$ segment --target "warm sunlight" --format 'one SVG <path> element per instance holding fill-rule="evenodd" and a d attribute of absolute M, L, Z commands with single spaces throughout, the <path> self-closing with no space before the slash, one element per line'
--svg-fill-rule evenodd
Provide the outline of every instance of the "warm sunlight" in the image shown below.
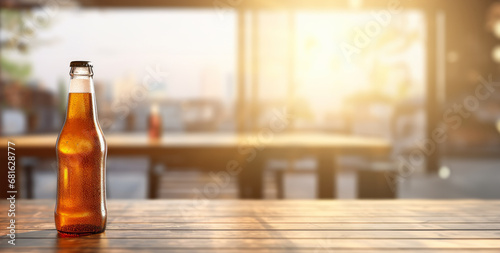
<path fill-rule="evenodd" d="M 0 252 L 277 252 L 484 252 L 500 252 L 500 0 L 118 0 L 0 0 L 0 150 L 0 206 L 7 210 L 0 219 L 5 234 L 0 235 Z"/>

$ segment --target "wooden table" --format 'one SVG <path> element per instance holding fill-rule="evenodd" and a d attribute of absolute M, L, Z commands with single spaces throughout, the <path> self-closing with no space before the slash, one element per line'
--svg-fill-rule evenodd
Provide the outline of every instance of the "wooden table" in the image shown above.
<path fill-rule="evenodd" d="M 382 139 L 329 134 L 311 133 L 276 134 L 270 133 L 243 134 L 219 133 L 194 134 L 178 133 L 180 134 L 166 134 L 160 141 L 150 141 L 146 135 L 120 134 L 112 134 L 106 135 L 109 156 L 148 156 L 152 162 L 149 171 L 149 197 L 155 199 L 160 177 L 154 167 L 157 161 L 163 161 L 172 166 L 186 164 L 203 167 L 209 163 L 216 163 L 212 166 L 207 166 L 211 170 L 238 170 L 232 167 L 236 166 L 242 169 L 236 173 L 239 178 L 239 193 L 241 198 L 251 198 L 258 199 L 262 198 L 262 183 L 264 163 L 268 157 L 288 157 L 315 156 L 318 161 L 317 175 L 318 181 L 318 189 L 317 193 L 319 198 L 335 198 L 336 156 L 342 154 L 366 156 L 389 154 L 391 147 L 390 141 Z M 0 143 L 7 143 L 8 139 L 16 144 L 16 155 L 19 162 L 21 157 L 30 156 L 55 158 L 55 151 L 56 135 L 34 135 L 5 138 L 1 138 Z M 32 197 L 32 189 L 28 189 L 28 197 Z M 27 183 L 29 187 L 33 183 Z M 32 168 L 28 168 L 28 173 Z"/>
<path fill-rule="evenodd" d="M 194 252 L 350 252 L 500 252 L 500 201 L 460 200 L 381 200 L 345 201 L 333 200 L 293 201 L 239 200 L 199 202 L 192 200 L 108 200 L 108 226 L 105 233 L 81 237 L 66 238 L 58 237 L 53 220 L 54 200 L 22 200 L 17 202 L 16 225 L 16 246 L 10 246 L 3 231 L 0 242 L 0 252 L 67 252 L 99 252 Z M 0 218 L 0 226 L 4 229 L 7 225 L 6 211 Z M 4 211 L 8 207 L 4 199 L 0 204 Z"/>

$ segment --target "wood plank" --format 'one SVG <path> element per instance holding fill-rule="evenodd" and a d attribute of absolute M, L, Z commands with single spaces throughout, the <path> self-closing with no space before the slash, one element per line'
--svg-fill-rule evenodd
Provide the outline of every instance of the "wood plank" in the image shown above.
<path fill-rule="evenodd" d="M 423 201 L 419 200 L 407 201 L 335 201 L 266 201 L 262 202 L 248 201 L 239 202 L 231 201 L 206 201 L 202 200 L 196 201 L 191 200 L 175 201 L 159 201 L 147 202 L 140 200 L 127 202 L 112 200 L 108 202 L 109 217 L 180 217 L 185 220 L 195 217 L 215 218 L 222 217 L 340 217 L 351 218 L 362 217 L 488 217 L 495 219 L 500 212 L 500 201 L 494 201 L 438 201 Z M 37 200 L 30 202 L 20 200 L 17 204 L 17 217 L 52 217 L 55 201 Z M 7 209 L 7 201 L 1 201 L 1 207 Z"/>
<path fill-rule="evenodd" d="M 437 224 L 423 223 L 419 224 L 407 223 L 394 223 L 390 224 L 370 223 L 277 223 L 246 223 L 242 224 L 234 223 L 109 223 L 106 230 L 119 229 L 144 230 L 239 230 L 243 231 L 252 230 L 261 230 L 265 231 L 276 230 L 312 230 L 321 231 L 336 230 L 340 231 L 345 230 L 368 230 L 372 231 L 389 230 L 399 231 L 422 230 L 469 230 L 473 231 L 488 230 L 500 230 L 500 223 L 447 223 Z M 55 229 L 55 224 L 52 222 L 48 223 L 20 223 L 16 225 L 16 229 Z"/>
<path fill-rule="evenodd" d="M 428 217 L 410 217 L 386 216 L 382 217 L 378 216 L 358 217 L 354 216 L 344 217 L 333 216 L 329 217 L 300 217 L 263 216 L 221 217 L 191 217 L 183 218 L 168 216 L 148 217 L 114 216 L 108 217 L 108 223 L 199 223 L 235 223 L 240 224 L 262 222 L 274 224 L 275 223 L 380 223 L 384 224 L 391 223 L 500 223 L 500 215 L 495 216 L 485 216 L 481 217 L 473 216 L 466 216 L 458 217 L 454 216 Z M 52 213 L 43 215 L 43 217 L 17 216 L 19 220 L 25 223 L 49 223 L 54 221 L 54 217 Z M 9 217 L 0 218 L 0 224 L 4 222 L 8 223 Z"/>
<path fill-rule="evenodd" d="M 372 231 L 350 231 L 346 230 L 342 231 L 282 231 L 278 234 L 267 231 L 250 231 L 228 230 L 214 230 L 210 231 L 204 230 L 167 230 L 163 231 L 149 230 L 143 230 L 139 231 L 133 230 L 107 230 L 105 234 L 99 234 L 87 236 L 86 238 L 110 238 L 118 239 L 133 238 L 138 239 L 142 238 L 157 239 L 169 238 L 172 239 L 194 239 L 198 238 L 205 239 L 242 239 L 246 238 L 253 239 L 263 239 L 272 237 L 276 239 L 281 238 L 312 239 L 391 239 L 500 239 L 500 230 L 482 231 L 453 230 L 443 231 L 437 231 L 429 230 L 421 231 L 415 230 L 411 231 L 397 231 L 383 230 L 374 232 Z M 30 239 L 31 238 L 56 238 L 58 233 L 55 229 L 47 230 L 25 230 L 17 229 L 16 238 Z M 2 239 L 8 238 L 5 235 L 0 237 Z"/>
<path fill-rule="evenodd" d="M 154 212 L 152 213 L 164 212 L 175 213 L 181 211 L 188 211 L 192 213 L 214 212 L 235 213 L 242 214 L 246 213 L 279 214 L 300 214 L 304 212 L 308 212 L 319 215 L 325 213 L 339 214 L 350 215 L 350 212 L 354 212 L 353 216 L 357 214 L 381 214 L 393 213 L 393 214 L 414 212 L 439 213 L 443 212 L 450 213 L 457 213 L 461 214 L 466 213 L 472 213 L 480 211 L 480 208 L 468 209 L 465 208 L 460 210 L 447 208 L 437 209 L 409 209 L 411 208 L 397 210 L 397 208 L 372 209 L 354 208 L 333 208 L 313 209 L 309 209 L 297 207 L 281 208 L 271 208 L 267 207 L 255 208 L 250 207 L 236 208 L 226 208 L 222 209 L 218 208 L 204 208 L 202 204 L 198 206 L 179 206 L 175 208 L 163 209 L 155 209 L 149 210 L 146 208 L 132 208 L 122 209 L 108 208 L 109 212 L 120 213 L 135 213 Z M 53 211 L 54 206 L 45 209 L 41 208 L 23 208 L 22 206 L 18 206 L 18 210 L 22 213 L 29 213 Z M 484 214 L 494 213 L 498 210 L 496 207 L 488 206 L 483 206 L 482 208 L 487 207 L 496 208 L 492 210 L 484 210 L 479 215 Z"/>
<path fill-rule="evenodd" d="M 316 209 L 323 210 L 326 208 L 332 210 L 348 211 L 357 209 L 370 210 L 393 210 L 397 208 L 399 210 L 453 210 L 457 211 L 466 210 L 480 210 L 485 207 L 500 208 L 500 202 L 493 202 L 486 204 L 482 202 L 451 202 L 445 203 L 437 202 L 425 202 L 415 201 L 411 202 L 405 201 L 394 201 L 397 203 L 377 202 L 357 203 L 353 201 L 344 201 L 340 203 L 318 203 L 313 200 L 305 201 L 283 201 L 283 203 L 276 203 L 273 201 L 265 201 L 259 204 L 252 201 L 237 202 L 226 200 L 193 199 L 176 202 L 167 202 L 159 200 L 152 202 L 145 202 L 131 199 L 131 203 L 125 205 L 115 200 L 111 200 L 108 207 L 111 211 L 112 209 L 121 210 L 125 209 L 158 210 L 170 210 L 189 207 L 195 207 L 198 209 L 236 210 L 241 209 L 256 208 L 263 209 L 270 208 L 279 210 L 293 207 L 302 210 L 312 210 Z M 18 200 L 17 204 L 24 209 L 36 207 L 36 210 L 51 209 L 55 206 L 55 201 L 39 202 L 28 204 L 22 200 Z M 7 201 L 1 200 L 0 206 L 4 207 L 8 207 Z"/>
<path fill-rule="evenodd" d="M 205 248 L 203 249 L 140 249 L 140 253 L 161 253 L 165 252 L 172 253 L 200 252 L 205 253 L 219 252 L 223 253 L 228 252 L 234 253 L 235 249 L 220 249 L 222 248 L 214 249 Z M 25 248 L 13 247 L 11 248 L 2 248 L 2 253 L 18 253 L 22 250 L 23 253 L 38 252 L 52 252 L 56 251 L 61 253 L 68 252 L 75 252 L 75 250 L 58 248 L 56 249 L 45 249 Z M 312 249 L 292 249 L 294 250 L 286 249 L 245 249 L 239 248 L 237 252 L 247 253 L 245 252 L 256 253 L 286 253 L 290 252 L 299 253 L 310 253 Z M 471 252 L 471 249 L 427 249 L 412 249 L 411 252 L 426 253 L 436 253 L 434 252 L 442 253 Z M 371 253 L 375 250 L 368 249 L 335 249 L 334 253 Z M 135 248 L 131 249 L 123 249 L 125 248 L 115 249 L 107 248 L 105 252 L 110 253 L 127 253 L 125 252 L 137 253 L 138 249 Z M 78 248 L 78 253 L 96 253 L 96 248 Z M 480 249 L 474 249 L 474 252 L 483 253 L 498 253 L 498 250 Z M 384 249 L 384 252 L 397 253 L 408 253 L 408 250 L 388 249 Z M 320 248 L 313 251 L 314 252 L 333 252 L 330 249 Z"/>
<path fill-rule="evenodd" d="M 237 207 L 243 204 L 246 206 L 266 206 L 277 207 L 296 206 L 304 208 L 317 207 L 336 207 L 340 206 L 351 207 L 367 207 L 378 208 L 386 206 L 405 208 L 409 206 L 431 209 L 435 207 L 472 207 L 481 208 L 481 205 L 496 206 L 500 206 L 500 200 L 484 200 L 470 199 L 448 200 L 410 199 L 397 199 L 395 200 L 211 200 L 206 203 L 207 206 L 217 207 L 221 208 L 228 207 Z M 131 206 L 152 207 L 160 205 L 166 207 L 180 205 L 190 205 L 194 201 L 189 199 L 156 200 L 134 199 L 121 200 L 119 199 L 111 199 L 112 206 L 118 207 Z M 56 200 L 48 199 L 36 199 L 30 200 L 22 199 L 17 202 L 27 206 L 52 206 Z M 0 204 L 4 205 L 8 204 L 8 200 L 0 200 Z"/>
<path fill-rule="evenodd" d="M 163 212 L 159 211 L 155 212 L 149 211 L 119 212 L 109 211 L 107 215 L 118 217 L 177 217 L 186 220 L 195 217 L 207 218 L 214 217 L 305 217 L 343 217 L 355 219 L 357 217 L 445 217 L 449 216 L 464 217 L 474 216 L 474 212 L 464 212 L 456 214 L 450 211 L 448 212 L 432 212 L 420 213 L 416 211 L 412 212 L 386 212 L 382 213 L 366 212 L 365 213 L 359 212 L 342 213 L 330 212 L 249 212 L 238 212 L 196 211 L 192 212 L 188 211 L 185 212 L 180 210 L 179 211 Z M 28 216 L 37 217 L 51 217 L 53 211 L 47 212 L 40 211 L 26 212 L 19 211 L 18 217 L 24 217 Z M 477 217 L 497 216 L 498 212 L 491 211 Z"/>
<path fill-rule="evenodd" d="M 127 248 L 132 247 L 144 249 L 202 249 L 211 248 L 232 249 L 236 250 L 241 248 L 252 249 L 288 249 L 290 250 L 303 248 L 312 250 L 327 249 L 331 250 L 342 249 L 377 249 L 381 250 L 388 249 L 431 249 L 435 248 L 440 249 L 491 249 L 500 250 L 500 240 L 488 239 L 441 239 L 437 240 L 429 239 L 359 239 L 355 240 L 349 239 L 273 239 L 220 239 L 216 240 L 208 239 L 139 239 L 135 240 L 131 239 L 67 238 L 53 238 L 49 239 L 20 239 L 16 240 L 16 246 L 30 248 L 69 248 L 73 249 L 77 247 L 101 249 L 114 248 Z M 6 247 L 10 247 L 4 239 L 0 243 L 0 248 Z"/>

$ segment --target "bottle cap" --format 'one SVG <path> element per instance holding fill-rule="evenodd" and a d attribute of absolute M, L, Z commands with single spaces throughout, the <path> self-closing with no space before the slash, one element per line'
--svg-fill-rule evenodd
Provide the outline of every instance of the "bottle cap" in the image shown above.
<path fill-rule="evenodd" d="M 70 63 L 70 67 L 93 67 L 93 65 L 91 61 L 73 61 Z"/>

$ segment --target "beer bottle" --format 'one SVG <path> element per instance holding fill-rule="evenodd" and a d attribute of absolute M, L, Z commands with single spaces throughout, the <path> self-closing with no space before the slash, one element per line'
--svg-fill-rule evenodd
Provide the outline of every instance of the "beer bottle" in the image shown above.
<path fill-rule="evenodd" d="M 65 122 L 57 140 L 56 147 L 58 166 L 57 197 L 55 212 L 55 222 L 57 230 L 61 233 L 70 234 L 82 234 L 99 233 L 105 231 L 107 216 L 105 186 L 105 166 L 107 150 L 106 142 L 98 121 L 94 92 L 92 63 L 87 61 L 71 61 L 69 96 Z"/>

